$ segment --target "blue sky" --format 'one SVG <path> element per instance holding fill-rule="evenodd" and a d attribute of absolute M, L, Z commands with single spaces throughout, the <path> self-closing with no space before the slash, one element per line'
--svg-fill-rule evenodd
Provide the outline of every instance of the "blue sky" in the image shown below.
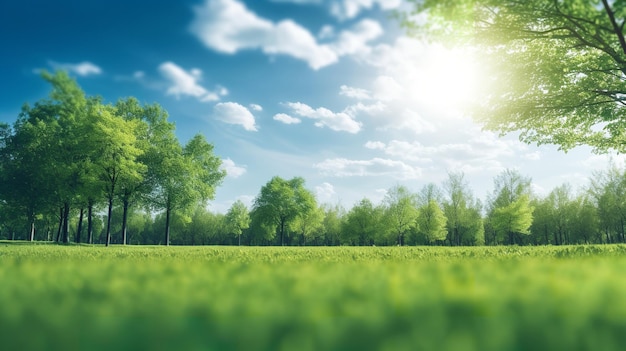
<path fill-rule="evenodd" d="M 14 122 L 24 102 L 34 102 L 47 96 L 50 87 L 37 75 L 40 70 L 67 69 L 89 95 L 101 95 L 108 103 L 131 95 L 146 103 L 159 102 L 169 113 L 182 143 L 199 131 L 213 143 L 229 174 L 211 204 L 213 210 L 223 212 L 238 198 L 250 205 L 264 183 L 276 175 L 287 178 L 301 175 L 320 202 L 339 203 L 348 208 L 365 196 L 378 203 L 388 188 L 400 183 L 417 192 L 430 181 L 440 185 L 451 171 L 463 171 L 476 196 L 484 200 L 492 188 L 494 176 L 509 167 L 531 177 L 535 191 L 541 195 L 566 182 L 577 188 L 584 185 L 594 170 L 606 170 L 610 157 L 593 155 L 588 148 L 575 149 L 566 154 L 551 146 L 533 147 L 518 142 L 514 135 L 502 138 L 484 131 L 463 114 L 463 102 L 473 100 L 480 83 L 481 63 L 472 61 L 470 52 L 449 50 L 408 37 L 391 16 L 392 11 L 408 8 L 404 0 L 201 0 L 169 1 L 70 0 L 50 1 L 23 0 L 3 3 L 0 13 L 0 71 L 2 90 L 0 121 Z M 624 164 L 623 158 L 613 157 L 618 166 Z"/>

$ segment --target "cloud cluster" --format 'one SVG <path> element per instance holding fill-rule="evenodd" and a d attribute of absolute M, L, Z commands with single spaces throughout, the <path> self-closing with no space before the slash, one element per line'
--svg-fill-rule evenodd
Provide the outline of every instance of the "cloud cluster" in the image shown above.
<path fill-rule="evenodd" d="M 48 61 L 48 63 L 53 69 L 58 70 L 62 70 L 79 75 L 84 77 L 92 75 L 97 75 L 102 74 L 102 69 L 98 66 L 88 61 L 84 61 L 79 63 L 61 63 L 54 61 Z"/>
<path fill-rule="evenodd" d="M 286 106 L 297 116 L 308 118 L 315 120 L 315 126 L 320 127 L 327 127 L 335 131 L 344 131 L 352 134 L 357 133 L 361 130 L 362 124 L 356 120 L 346 112 L 334 112 L 326 108 L 322 107 L 315 109 L 306 104 L 299 102 L 291 102 L 283 104 Z M 283 114 L 279 120 L 285 123 L 286 117 L 291 117 Z"/>
<path fill-rule="evenodd" d="M 335 43 L 319 43 L 315 37 L 307 29 L 290 19 L 275 22 L 261 17 L 246 7 L 244 3 L 237 0 L 205 0 L 204 4 L 194 7 L 195 16 L 189 28 L 191 32 L 207 47 L 220 52 L 232 54 L 245 49 L 259 49 L 268 54 L 276 54 L 287 55 L 306 62 L 312 68 L 316 70 L 337 62 L 341 56 L 369 51 L 368 42 L 380 36 L 383 32 L 382 28 L 378 22 L 371 20 L 364 20 L 356 24 L 352 30 L 341 31 Z"/>
<path fill-rule="evenodd" d="M 392 140 L 387 143 L 379 141 L 368 141 L 364 146 L 365 148 L 382 152 L 385 156 L 396 158 L 403 161 L 425 165 L 430 164 L 442 169 L 459 170 L 469 173 L 488 171 L 499 171 L 505 169 L 504 161 L 518 155 L 527 160 L 534 161 L 540 159 L 541 155 L 538 151 L 529 152 L 526 145 L 514 140 L 501 139 L 492 133 L 485 132 L 459 142 L 453 143 L 437 143 L 433 146 L 426 146 L 416 141 L 409 142 L 400 140 Z"/>
<path fill-rule="evenodd" d="M 327 159 L 313 166 L 324 175 L 337 177 L 370 176 L 382 176 L 402 180 L 418 179 L 422 174 L 422 168 L 412 166 L 402 161 L 379 158 L 374 158 L 367 160 L 352 160 L 344 158 L 335 158 L 331 159 Z"/>
<path fill-rule="evenodd" d="M 273 119 L 277 121 L 281 122 L 285 124 L 297 124 L 301 123 L 301 120 L 299 119 L 283 113 L 279 113 L 275 115 L 274 115 Z"/>
<path fill-rule="evenodd" d="M 229 124 L 241 125 L 246 131 L 259 131 L 255 123 L 255 116 L 244 106 L 234 102 L 225 102 L 216 104 L 213 109 L 213 117 L 216 119 Z"/>
<path fill-rule="evenodd" d="M 179 99 L 182 96 L 189 96 L 194 97 L 203 102 L 211 102 L 220 100 L 221 97 L 228 94 L 227 88 L 219 87 L 213 91 L 210 91 L 198 83 L 202 80 L 202 71 L 195 68 L 190 70 L 189 72 L 172 62 L 167 61 L 161 64 L 158 69 L 161 75 L 168 81 L 169 86 L 165 94 L 174 96 Z"/>
<path fill-rule="evenodd" d="M 247 172 L 247 168 L 236 165 L 234 161 L 229 158 L 227 158 L 222 160 L 222 163 L 221 168 L 226 171 L 228 177 L 234 178 L 238 178 Z"/>
<path fill-rule="evenodd" d="M 331 2 L 331 13 L 339 19 L 351 19 L 357 17 L 362 10 L 371 9 L 374 5 L 378 5 L 382 10 L 391 10 L 397 8 L 402 4 L 402 0 L 340 0 Z"/>

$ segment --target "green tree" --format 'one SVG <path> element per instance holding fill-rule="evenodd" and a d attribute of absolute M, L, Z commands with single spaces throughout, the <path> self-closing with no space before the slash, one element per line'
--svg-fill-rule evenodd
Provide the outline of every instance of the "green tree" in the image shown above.
<path fill-rule="evenodd" d="M 530 239 L 533 244 L 538 245 L 547 245 L 553 243 L 553 239 L 555 231 L 554 226 L 553 215 L 554 209 L 548 197 L 544 197 L 531 200 L 531 206 L 534 208 L 533 221 L 530 228 Z"/>
<path fill-rule="evenodd" d="M 34 240 L 36 217 L 46 210 L 52 205 L 53 187 L 54 180 L 49 181 L 47 167 L 51 165 L 50 156 L 46 149 L 48 144 L 54 142 L 56 134 L 54 128 L 41 119 L 47 116 L 45 112 L 50 106 L 37 105 L 34 109 L 24 106 L 18 119 L 14 125 L 14 130 L 4 125 L 1 133 L 0 166 L 0 197 L 4 202 L 6 212 L 8 208 L 19 218 L 24 217 L 28 224 L 28 240 Z"/>
<path fill-rule="evenodd" d="M 516 239 L 516 235 L 522 234 L 525 235 L 531 234 L 529 230 L 532 223 L 532 218 L 533 209 L 530 205 L 530 201 L 528 195 L 523 195 L 507 206 L 496 208 L 492 214 L 492 224 L 496 232 L 501 234 L 503 236 L 508 236 L 508 243 L 511 244 L 519 243 Z"/>
<path fill-rule="evenodd" d="M 571 244 L 571 233 L 573 229 L 574 219 L 577 213 L 577 205 L 574 201 L 570 184 L 565 184 L 552 190 L 548 196 L 548 200 L 553 210 L 552 210 L 554 226 L 554 242 L 556 245 Z"/>
<path fill-rule="evenodd" d="M 572 222 L 572 232 L 573 242 L 579 244 L 601 243 L 602 239 L 599 227 L 599 221 L 596 207 L 589 195 L 579 195 L 576 200 L 577 206 L 577 210 Z"/>
<path fill-rule="evenodd" d="M 298 214 L 291 224 L 291 229 L 301 237 L 301 245 L 305 245 L 313 239 L 322 234 L 321 231 L 323 227 L 324 214 L 324 210 L 315 203 L 311 210 Z"/>
<path fill-rule="evenodd" d="M 244 230 L 249 228 L 251 219 L 249 213 L 247 206 L 240 200 L 236 200 L 231 206 L 226 214 L 225 219 L 226 224 L 228 232 L 236 236 L 238 240 L 238 245 L 241 245 L 241 236 Z"/>
<path fill-rule="evenodd" d="M 146 166 L 137 159 L 144 151 L 137 146 L 136 132 L 140 125 L 139 120 L 126 120 L 114 114 L 114 108 L 110 106 L 98 106 L 92 116 L 97 117 L 93 131 L 90 135 L 97 145 L 95 161 L 99 176 L 104 185 L 105 195 L 108 202 L 108 208 L 105 245 L 109 246 L 111 239 L 111 222 L 114 200 L 118 195 L 123 185 L 138 183 L 143 180 L 144 174 L 147 170 Z M 125 203 L 123 215 L 124 227 L 122 231 L 122 244 L 126 244 L 126 237 L 127 203 Z"/>
<path fill-rule="evenodd" d="M 626 21 L 626 5 L 624 1 L 602 0 L 570 0 L 566 1 L 528 0 L 412 0 L 415 4 L 412 15 L 419 14 L 424 16 L 404 16 L 405 24 L 417 35 L 441 42 L 474 46 L 482 67 L 490 67 L 482 79 L 482 95 L 470 113 L 488 129 L 502 132 L 521 131 L 520 139 L 529 143 L 550 143 L 566 150 L 585 143 L 600 151 L 611 149 L 626 151 L 626 108 L 626 86 L 623 81 L 626 70 L 626 41 L 624 35 L 624 25 Z"/>
<path fill-rule="evenodd" d="M 193 137 L 183 149 L 173 133 L 165 131 L 160 139 L 155 141 L 154 147 L 149 148 L 149 156 L 145 159 L 148 164 L 148 175 L 153 191 L 149 196 L 152 206 L 165 212 L 165 232 L 164 245 L 170 245 L 170 223 L 172 211 L 180 211 L 182 216 L 190 211 L 199 203 L 204 203 L 214 197 L 215 188 L 221 183 L 225 175 L 224 171 L 219 169 L 222 161 L 213 154 L 213 146 L 207 142 L 205 138 L 199 134 Z"/>
<path fill-rule="evenodd" d="M 376 242 L 383 244 L 389 244 L 386 236 L 382 235 L 384 210 L 382 206 L 375 206 L 368 198 L 364 198 L 351 208 L 345 216 L 341 233 L 341 243 L 349 245 L 372 245 Z"/>
<path fill-rule="evenodd" d="M 626 238 L 626 172 L 619 169 L 613 164 L 604 172 L 597 172 L 591 180 L 590 193 L 595 202 L 597 209 L 601 227 L 604 232 L 606 243 L 619 242 L 624 242 Z"/>
<path fill-rule="evenodd" d="M 52 85 L 52 89 L 49 95 L 50 99 L 43 103 L 52 106 L 52 116 L 56 121 L 52 126 L 58 125 L 56 132 L 56 141 L 49 145 L 49 180 L 54 187 L 57 205 L 62 208 L 61 225 L 62 242 L 69 243 L 69 227 L 71 206 L 80 199 L 80 195 L 85 185 L 85 175 L 88 170 L 91 161 L 92 151 L 89 141 L 90 136 L 89 132 L 92 121 L 89 112 L 90 105 L 98 104 L 98 99 L 88 99 L 76 81 L 63 71 L 58 71 L 53 74 L 44 71 L 41 76 Z"/>
<path fill-rule="evenodd" d="M 342 231 L 342 223 L 344 218 L 346 214 L 346 211 L 341 205 L 337 204 L 333 206 L 326 204 L 322 206 L 324 213 L 323 226 L 324 244 L 334 246 L 340 244 L 340 240 Z"/>
<path fill-rule="evenodd" d="M 445 240 L 448 234 L 446 225 L 447 219 L 443 211 L 435 199 L 430 199 L 427 204 L 419 208 L 419 213 L 417 219 L 416 231 L 418 235 L 424 238 L 427 243 L 432 243 Z"/>
<path fill-rule="evenodd" d="M 481 215 L 482 206 L 478 200 L 475 200 L 469 188 L 469 184 L 465 181 L 463 173 L 449 173 L 448 179 L 444 184 L 444 188 L 447 197 L 443 202 L 444 213 L 447 219 L 448 238 L 451 245 L 479 245 L 484 243 L 484 228 Z"/>
<path fill-rule="evenodd" d="M 383 200 L 385 215 L 385 222 L 388 226 L 389 231 L 397 238 L 398 245 L 402 246 L 405 242 L 405 235 L 414 227 L 418 215 L 418 211 L 416 207 L 416 195 L 411 193 L 405 186 L 396 185 L 388 190 Z"/>
<path fill-rule="evenodd" d="M 509 244 L 519 243 L 519 235 L 526 235 L 530 234 L 529 230 L 532 223 L 532 218 L 533 209 L 530 203 L 531 190 L 530 189 L 531 179 L 523 176 L 517 171 L 507 169 L 494 178 L 494 190 L 493 194 L 488 201 L 488 215 L 490 223 L 495 232 L 501 240 L 508 239 Z"/>
<path fill-rule="evenodd" d="M 257 224 L 252 226 L 265 231 L 268 237 L 273 238 L 277 231 L 279 233 L 280 246 L 285 244 L 285 237 L 288 233 L 289 226 L 298 216 L 305 215 L 316 208 L 316 204 L 314 196 L 311 192 L 304 187 L 305 180 L 300 177 L 296 177 L 289 180 L 285 180 L 280 177 L 275 176 L 261 188 L 260 194 L 255 199 L 252 212 L 252 220 Z"/>

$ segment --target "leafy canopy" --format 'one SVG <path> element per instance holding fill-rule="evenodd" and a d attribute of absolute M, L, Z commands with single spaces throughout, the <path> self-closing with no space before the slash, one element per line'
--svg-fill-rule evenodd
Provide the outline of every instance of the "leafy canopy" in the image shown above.
<path fill-rule="evenodd" d="M 581 145 L 589 145 L 599 152 L 611 150 L 626 151 L 626 41 L 624 37 L 624 26 L 626 22 L 626 1 L 619 0 L 411 0 L 415 3 L 413 13 L 404 15 L 404 24 L 417 35 L 450 44 L 474 46 L 484 68 L 480 98 L 467 111 L 487 129 L 504 133 L 519 131 L 521 140 L 528 143 L 554 144 L 565 150 Z"/>

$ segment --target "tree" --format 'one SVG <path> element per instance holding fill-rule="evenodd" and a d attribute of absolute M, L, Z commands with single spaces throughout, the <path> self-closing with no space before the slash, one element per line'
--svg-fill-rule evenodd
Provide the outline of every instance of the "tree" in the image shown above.
<path fill-rule="evenodd" d="M 346 214 L 341 233 L 341 243 L 349 245 L 371 245 L 378 241 L 380 244 L 388 244 L 387 238 L 383 237 L 379 238 L 379 234 L 382 233 L 382 225 L 384 213 L 384 209 L 380 206 L 374 206 L 369 199 L 363 198 Z"/>
<path fill-rule="evenodd" d="M 166 131 L 148 151 L 150 153 L 146 159 L 148 163 L 148 176 L 153 190 L 149 196 L 153 207 L 165 211 L 165 232 L 164 245 L 170 245 L 170 223 L 172 211 L 180 210 L 182 215 L 190 211 L 199 203 L 203 203 L 213 198 L 215 189 L 222 181 L 225 175 L 224 171 L 220 170 L 221 160 L 213 154 L 213 146 L 207 142 L 205 138 L 199 134 L 193 137 L 183 148 L 173 134 Z"/>
<path fill-rule="evenodd" d="M 554 209 L 548 197 L 546 197 L 539 199 L 533 199 L 531 202 L 531 206 L 535 209 L 533 217 L 533 222 L 530 228 L 531 235 L 530 233 L 531 242 L 536 245 L 547 245 L 552 243 L 555 231 L 554 226 L 553 216 Z"/>
<path fill-rule="evenodd" d="M 247 206 L 240 200 L 237 200 L 232 204 L 227 213 L 225 217 L 225 220 L 228 232 L 237 236 L 238 240 L 238 245 L 241 245 L 241 236 L 244 230 L 249 228 L 250 224 L 250 217 Z"/>
<path fill-rule="evenodd" d="M 574 243 L 580 244 L 601 243 L 602 241 L 601 234 L 599 228 L 599 221 L 596 208 L 592 201 L 588 195 L 579 195 L 576 200 L 577 206 L 577 210 L 572 222 L 572 234 Z"/>
<path fill-rule="evenodd" d="M 548 200 L 550 203 L 552 209 L 554 228 L 554 242 L 556 245 L 571 244 L 571 233 L 573 229 L 574 218 L 576 215 L 577 209 L 577 205 L 574 200 L 571 191 L 571 186 L 568 184 L 564 184 L 552 190 L 548 196 Z"/>
<path fill-rule="evenodd" d="M 614 242 L 624 242 L 626 238 L 626 173 L 611 165 L 607 171 L 596 173 L 592 179 L 590 189 L 590 193 L 595 202 L 600 220 L 600 225 L 605 235 L 605 242 L 609 243 Z"/>
<path fill-rule="evenodd" d="M 324 205 L 322 206 L 324 213 L 323 225 L 323 229 L 324 239 L 325 245 L 339 245 L 342 231 L 342 222 L 346 214 L 346 211 L 341 205 L 337 204 L 333 206 L 329 205 Z"/>
<path fill-rule="evenodd" d="M 530 234 L 529 229 L 532 222 L 532 217 L 533 209 L 530 203 L 530 186 L 531 182 L 530 178 L 523 177 L 519 172 L 507 169 L 497 176 L 494 180 L 494 193 L 489 199 L 488 215 L 491 225 L 498 236 L 503 239 L 507 238 L 509 244 L 514 244 L 519 235 L 526 235 Z"/>
<path fill-rule="evenodd" d="M 532 223 L 532 215 L 533 209 L 530 205 L 529 195 L 522 195 L 513 202 L 503 207 L 496 208 L 492 214 L 492 224 L 496 232 L 501 234 L 503 236 L 508 236 L 508 243 L 512 245 L 518 243 L 515 236 L 521 234 L 526 235 L 531 234 L 529 230 Z"/>
<path fill-rule="evenodd" d="M 310 211 L 308 211 L 299 214 L 291 224 L 290 229 L 301 236 L 301 245 L 307 245 L 307 242 L 318 237 L 321 233 L 323 226 L 324 214 L 324 210 L 315 203 Z"/>
<path fill-rule="evenodd" d="M 97 146 L 97 156 L 94 156 L 100 178 L 104 185 L 105 195 L 108 201 L 108 209 L 105 246 L 109 246 L 111 239 L 111 220 L 114 200 L 121 190 L 122 185 L 139 183 L 143 180 L 144 174 L 147 170 L 145 165 L 136 159 L 144 152 L 137 146 L 136 131 L 140 125 L 138 120 L 127 120 L 115 115 L 112 106 L 95 106 L 95 110 L 91 115 L 98 120 L 94 124 L 94 129 L 91 135 Z M 127 219 L 127 203 L 125 203 L 123 217 L 122 244 L 126 244 L 126 234 L 125 227 Z"/>
<path fill-rule="evenodd" d="M 425 239 L 427 243 L 432 243 L 445 240 L 448 233 L 446 227 L 447 219 L 443 211 L 434 199 L 430 199 L 427 204 L 419 208 L 419 214 L 417 218 L 417 223 L 416 228 L 418 235 L 421 235 Z"/>
<path fill-rule="evenodd" d="M 447 219 L 448 237 L 451 245 L 475 245 L 484 243 L 484 228 L 481 215 L 482 206 L 480 202 L 475 200 L 464 177 L 463 173 L 449 173 L 448 180 L 444 183 L 444 187 L 447 197 L 443 204 L 444 213 Z"/>
<path fill-rule="evenodd" d="M 25 217 L 28 223 L 28 240 L 33 241 L 35 234 L 35 218 L 49 207 L 53 191 L 51 185 L 54 181 L 49 181 L 50 154 L 46 151 L 46 146 L 53 142 L 55 135 L 53 128 L 39 118 L 44 116 L 48 106 L 37 105 L 34 109 L 24 106 L 19 118 L 14 125 L 13 131 L 7 125 L 3 126 L 0 153 L 0 193 L 6 208 L 10 208 L 12 212 L 20 217 Z"/>
<path fill-rule="evenodd" d="M 254 227 L 266 230 L 268 235 L 272 237 L 278 232 L 281 246 L 285 244 L 285 237 L 288 233 L 289 227 L 298 216 L 306 216 L 308 212 L 313 211 L 316 207 L 314 195 L 304 187 L 304 178 L 296 177 L 286 181 L 280 177 L 275 176 L 261 188 L 260 194 L 256 198 L 254 202 L 252 214 L 253 222 L 257 223 Z"/>
<path fill-rule="evenodd" d="M 414 194 L 413 194 L 404 186 L 397 185 L 388 190 L 383 201 L 385 208 L 385 223 L 389 226 L 389 230 L 397 239 L 398 245 L 403 246 L 405 236 L 414 225 L 418 214 L 416 206 L 416 199 Z"/>
<path fill-rule="evenodd" d="M 482 67 L 490 67 L 483 78 L 482 95 L 479 103 L 471 109 L 471 114 L 488 129 L 504 133 L 521 131 L 520 139 L 529 143 L 554 144 L 565 150 L 581 145 L 590 145 L 597 151 L 612 149 L 623 152 L 626 148 L 626 84 L 626 40 L 624 34 L 626 19 L 626 5 L 624 1 L 600 0 L 524 0 L 413 0 L 415 6 L 412 14 L 423 14 L 427 20 L 416 20 L 417 16 L 404 16 L 404 22 L 415 34 L 434 40 L 458 45 L 473 46 Z"/>

